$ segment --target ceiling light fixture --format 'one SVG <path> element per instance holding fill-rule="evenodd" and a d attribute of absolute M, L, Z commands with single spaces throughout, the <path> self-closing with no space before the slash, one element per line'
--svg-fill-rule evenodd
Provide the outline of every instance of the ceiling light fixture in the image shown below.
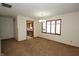
<path fill-rule="evenodd" d="M 45 14 L 42 12 L 40 12 L 40 15 L 39 22 L 46 22 L 45 18 Z"/>

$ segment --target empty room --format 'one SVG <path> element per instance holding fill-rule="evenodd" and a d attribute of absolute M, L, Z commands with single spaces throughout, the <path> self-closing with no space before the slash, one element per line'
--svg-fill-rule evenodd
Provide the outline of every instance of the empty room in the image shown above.
<path fill-rule="evenodd" d="M 79 3 L 0 3 L 0 55 L 3 56 L 79 56 Z"/>

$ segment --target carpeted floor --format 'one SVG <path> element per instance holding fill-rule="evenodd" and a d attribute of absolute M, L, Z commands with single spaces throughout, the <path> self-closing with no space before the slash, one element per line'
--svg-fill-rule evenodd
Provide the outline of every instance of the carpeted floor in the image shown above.
<path fill-rule="evenodd" d="M 69 55 L 74 56 L 76 55 L 79 56 L 79 48 L 74 47 L 59 43 L 54 41 L 48 40 L 41 38 L 33 38 L 35 39 L 31 39 L 23 41 L 18 42 L 14 39 L 12 39 L 2 40 L 1 43 L 2 51 L 0 52 L 4 53 L 5 56 L 71 56 Z"/>

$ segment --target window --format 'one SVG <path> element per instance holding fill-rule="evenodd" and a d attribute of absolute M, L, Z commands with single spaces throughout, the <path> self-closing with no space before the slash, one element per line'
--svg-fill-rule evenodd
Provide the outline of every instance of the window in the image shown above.
<path fill-rule="evenodd" d="M 51 33 L 55 33 L 55 21 L 52 21 L 51 24 Z"/>
<path fill-rule="evenodd" d="M 56 34 L 60 35 L 61 33 L 61 19 L 57 19 L 59 20 L 50 20 L 42 23 L 42 32 L 45 33 Z"/>
<path fill-rule="evenodd" d="M 59 19 L 57 22 L 56 20 L 56 34 L 60 34 L 60 26 L 61 24 Z"/>
<path fill-rule="evenodd" d="M 50 33 L 50 21 L 48 21 L 46 25 L 47 27 L 47 33 Z"/>
<path fill-rule="evenodd" d="M 46 32 L 46 22 L 43 22 L 42 26 L 43 24 L 43 32 Z"/>

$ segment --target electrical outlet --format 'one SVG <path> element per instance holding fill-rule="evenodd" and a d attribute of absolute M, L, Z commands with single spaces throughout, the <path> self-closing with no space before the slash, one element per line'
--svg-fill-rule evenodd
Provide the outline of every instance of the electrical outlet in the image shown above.
<path fill-rule="evenodd" d="M 70 42 L 72 42 L 71 40 Z"/>

